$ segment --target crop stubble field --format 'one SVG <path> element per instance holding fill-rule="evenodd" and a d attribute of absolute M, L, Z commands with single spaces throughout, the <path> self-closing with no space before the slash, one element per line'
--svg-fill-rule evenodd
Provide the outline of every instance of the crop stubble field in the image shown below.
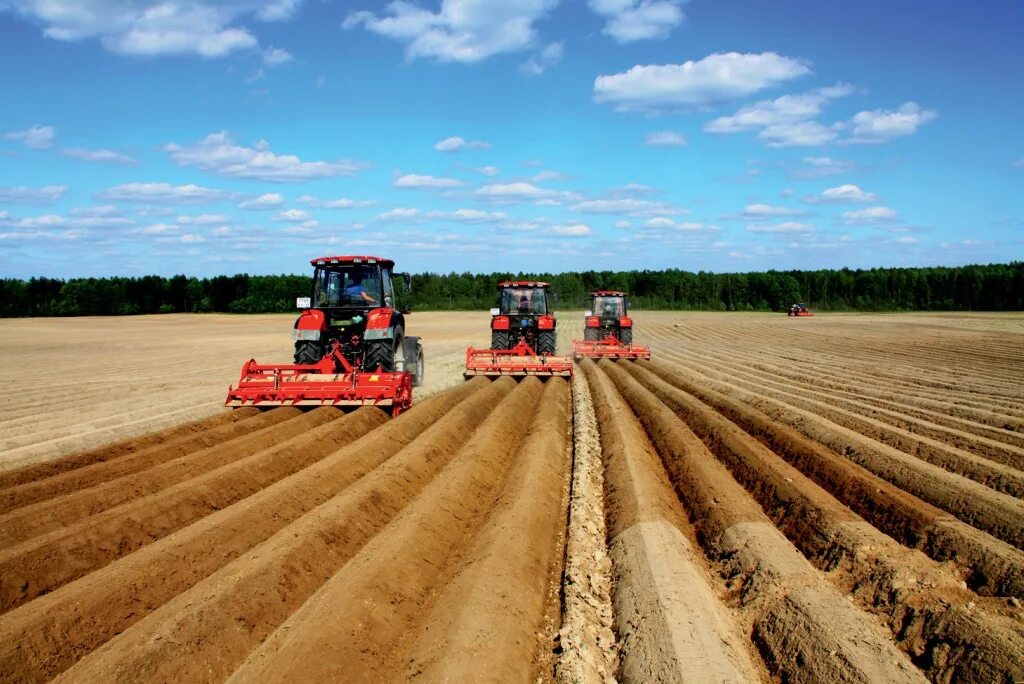
<path fill-rule="evenodd" d="M 1024 681 L 1024 315 L 896 315 L 789 318 L 780 315 L 637 312 L 636 340 L 652 344 L 652 362 L 582 362 L 573 381 L 461 381 L 464 349 L 487 343 L 487 314 L 414 314 L 408 332 L 424 337 L 428 378 L 412 410 L 392 421 L 379 411 L 220 410 L 224 392 L 245 359 L 288 360 L 290 317 L 179 316 L 0 321 L 0 364 L 8 381 L 0 424 L 0 678 L 4 681 L 448 680 L 559 681 Z M 560 349 L 581 332 L 579 313 L 560 318 Z"/>

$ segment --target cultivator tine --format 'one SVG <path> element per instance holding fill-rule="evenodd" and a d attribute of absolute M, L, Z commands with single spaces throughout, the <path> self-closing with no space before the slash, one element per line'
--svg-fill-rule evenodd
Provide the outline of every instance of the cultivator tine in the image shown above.
<path fill-rule="evenodd" d="M 644 359 L 649 360 L 651 357 L 650 346 L 635 344 L 623 344 L 613 336 L 609 336 L 601 340 L 573 340 L 573 356 L 576 361 L 586 358 L 597 360 L 604 359 L 624 359 L 633 360 Z"/>
<path fill-rule="evenodd" d="M 504 376 L 519 377 L 535 376 L 543 378 L 556 376 L 571 377 L 573 373 L 572 359 L 566 356 L 540 355 L 524 341 L 520 341 L 513 349 L 482 349 L 468 348 L 466 355 L 466 369 L 463 376 L 467 379 L 480 375 L 488 377 L 500 377 Z"/>

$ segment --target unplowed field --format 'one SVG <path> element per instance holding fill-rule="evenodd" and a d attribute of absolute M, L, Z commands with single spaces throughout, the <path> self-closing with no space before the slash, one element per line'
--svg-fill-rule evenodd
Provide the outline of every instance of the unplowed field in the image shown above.
<path fill-rule="evenodd" d="M 224 391 L 246 358 L 286 360 L 289 317 L 178 316 L 0 322 L 0 367 L 12 384 L 0 405 L 0 681 L 25 681 L 605 681 L 1007 682 L 1024 680 L 1024 316 L 772 316 L 638 313 L 636 339 L 653 347 L 652 362 L 582 362 L 573 381 L 460 379 L 465 345 L 485 343 L 487 314 L 416 314 L 408 332 L 424 336 L 428 381 L 412 409 L 393 421 L 371 407 L 345 414 L 331 408 L 221 411 Z M 560 348 L 579 332 L 579 314 L 561 318 Z"/>

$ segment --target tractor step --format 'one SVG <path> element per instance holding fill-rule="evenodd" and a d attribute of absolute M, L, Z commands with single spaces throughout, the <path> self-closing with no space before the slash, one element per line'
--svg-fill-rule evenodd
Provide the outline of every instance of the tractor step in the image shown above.
<path fill-rule="evenodd" d="M 650 348 L 646 345 L 630 344 L 623 344 L 612 334 L 603 339 L 594 341 L 588 340 L 573 340 L 573 356 L 577 361 L 584 358 L 597 359 L 645 359 L 649 360 L 651 356 Z"/>
<path fill-rule="evenodd" d="M 556 376 L 571 377 L 573 373 L 572 358 L 565 356 L 541 355 L 521 339 L 512 349 L 482 349 L 468 348 L 466 355 L 466 369 L 463 376 L 467 379 L 477 376 L 498 377 L 506 376 L 519 377 L 535 376 L 543 378 Z"/>

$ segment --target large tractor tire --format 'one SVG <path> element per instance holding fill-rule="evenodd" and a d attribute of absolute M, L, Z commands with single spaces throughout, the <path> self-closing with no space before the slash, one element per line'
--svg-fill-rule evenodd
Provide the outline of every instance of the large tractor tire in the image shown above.
<path fill-rule="evenodd" d="M 621 328 L 619 332 L 619 340 L 621 344 L 626 345 L 631 345 L 633 338 L 633 332 L 632 328 Z"/>
<path fill-rule="evenodd" d="M 396 367 L 396 359 L 400 365 L 404 365 L 403 332 L 401 328 L 397 328 L 392 339 L 376 340 L 364 343 L 365 347 L 362 370 L 370 372 L 380 369 L 384 372 L 393 372 Z"/>
<path fill-rule="evenodd" d="M 418 387 L 422 386 L 424 379 L 424 359 L 422 346 L 418 337 L 411 336 L 404 338 L 403 343 L 404 356 L 400 367 L 396 359 L 396 370 L 401 370 L 407 372 L 411 375 L 412 387 Z"/>
<path fill-rule="evenodd" d="M 598 341 L 600 338 L 600 332 L 601 332 L 599 328 L 585 328 L 584 333 L 584 341 Z"/>
<path fill-rule="evenodd" d="M 537 345 L 536 352 L 540 355 L 554 355 L 556 348 L 556 333 L 553 331 L 544 331 L 537 334 Z"/>
<path fill-rule="evenodd" d="M 492 330 L 491 337 L 491 349 L 501 350 L 501 349 L 510 349 L 509 340 L 509 331 L 500 331 Z"/>
<path fill-rule="evenodd" d="M 318 363 L 322 359 L 322 355 L 319 342 L 306 340 L 298 340 L 295 344 L 294 360 L 296 364 L 305 365 L 310 365 Z"/>

